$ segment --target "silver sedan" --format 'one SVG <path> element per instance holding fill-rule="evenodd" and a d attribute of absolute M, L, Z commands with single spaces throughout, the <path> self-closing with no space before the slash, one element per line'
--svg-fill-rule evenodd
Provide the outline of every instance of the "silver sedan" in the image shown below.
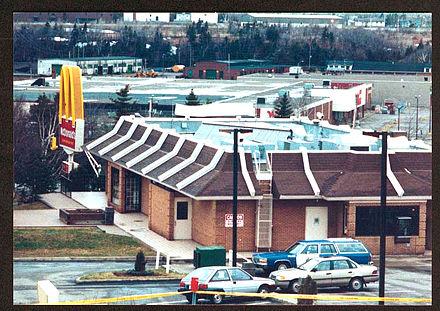
<path fill-rule="evenodd" d="M 274 281 L 268 278 L 254 277 L 240 268 L 225 266 L 212 266 L 210 267 L 204 267 L 196 269 L 182 279 L 179 285 L 179 292 L 190 290 L 191 279 L 194 277 L 198 278 L 199 285 L 199 289 L 205 291 L 231 292 L 234 293 L 267 293 L 273 291 L 276 287 Z M 225 295 L 217 294 L 212 295 L 197 295 L 197 299 L 202 298 L 210 299 L 212 303 L 218 304 L 222 302 Z M 187 299 L 191 304 L 192 300 L 192 294 L 185 294 Z"/>
<path fill-rule="evenodd" d="M 369 265 L 361 265 L 356 263 L 347 257 L 337 256 L 333 257 L 321 258 L 313 258 L 296 268 L 275 271 L 271 273 L 269 277 L 274 280 L 277 286 L 283 289 L 288 289 L 295 293 L 299 293 L 300 283 L 300 279 L 305 278 L 309 275 L 315 281 L 318 287 L 348 287 L 355 292 L 363 289 L 364 284 L 377 281 L 379 278 L 377 266 Z"/>

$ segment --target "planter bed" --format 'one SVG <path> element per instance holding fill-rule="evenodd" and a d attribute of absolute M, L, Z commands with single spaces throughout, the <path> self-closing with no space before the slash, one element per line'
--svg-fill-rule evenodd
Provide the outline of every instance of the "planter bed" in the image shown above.
<path fill-rule="evenodd" d="M 60 209 L 59 214 L 59 218 L 65 223 L 69 225 L 74 224 L 103 224 L 105 221 L 105 215 L 104 210 L 100 209 Z"/>

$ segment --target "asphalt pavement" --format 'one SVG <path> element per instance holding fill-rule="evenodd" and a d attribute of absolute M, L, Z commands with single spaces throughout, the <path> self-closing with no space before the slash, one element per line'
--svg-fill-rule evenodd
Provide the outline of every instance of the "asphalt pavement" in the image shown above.
<path fill-rule="evenodd" d="M 149 294 L 173 292 L 177 290 L 178 282 L 144 283 L 103 284 L 91 285 L 75 285 L 75 279 L 83 274 L 101 271 L 111 271 L 124 270 L 133 268 L 133 263 L 129 262 L 71 262 L 14 262 L 13 282 L 14 294 L 13 298 L 14 304 L 31 304 L 37 302 L 37 281 L 48 279 L 59 289 L 61 301 L 67 301 Z M 388 258 L 386 268 L 386 283 L 385 290 L 386 296 L 395 297 L 432 298 L 432 264 L 431 257 L 416 257 L 404 256 L 393 258 Z M 358 293 L 342 290 L 338 288 L 320 289 L 318 293 L 329 295 L 348 295 L 374 297 L 378 297 L 378 282 L 369 284 L 363 291 Z M 134 301 L 122 302 L 119 304 L 149 304 L 160 305 L 189 304 L 183 296 L 178 295 L 174 296 Z M 296 304 L 296 299 L 268 299 L 264 300 L 249 298 L 238 298 L 224 302 L 228 304 L 264 305 L 273 304 Z M 322 300 L 315 303 L 319 305 L 360 304 L 377 304 L 377 302 L 326 301 Z M 186 274 L 193 269 L 192 265 L 187 264 L 183 265 L 176 265 L 172 268 Z M 201 300 L 199 304 L 208 304 L 207 300 Z"/>

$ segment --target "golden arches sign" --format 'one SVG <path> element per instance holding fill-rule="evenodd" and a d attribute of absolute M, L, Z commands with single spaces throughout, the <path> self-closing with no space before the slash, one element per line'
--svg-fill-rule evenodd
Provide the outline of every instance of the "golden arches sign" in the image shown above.
<path fill-rule="evenodd" d="M 59 145 L 64 148 L 68 152 L 73 152 L 71 151 L 81 152 L 84 139 L 84 110 L 83 95 L 81 77 L 81 69 L 77 66 L 69 66 L 63 65 L 61 71 L 59 105 L 59 120 L 60 126 Z"/>
<path fill-rule="evenodd" d="M 84 119 L 84 111 L 83 96 L 81 78 L 81 69 L 77 66 L 67 66 L 63 65 L 61 70 L 60 87 L 59 112 L 59 122 L 61 123 L 63 117 L 72 121 L 72 126 L 75 127 L 76 119 Z"/>

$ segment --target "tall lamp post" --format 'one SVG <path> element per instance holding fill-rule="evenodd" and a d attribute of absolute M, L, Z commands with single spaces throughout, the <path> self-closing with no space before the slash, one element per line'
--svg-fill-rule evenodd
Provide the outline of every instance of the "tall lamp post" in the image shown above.
<path fill-rule="evenodd" d="M 233 137 L 234 141 L 233 146 L 233 208 L 232 212 L 233 216 L 233 220 L 232 249 L 232 266 L 236 268 L 237 260 L 237 216 L 238 194 L 238 133 L 252 133 L 254 130 L 244 129 L 240 129 L 234 128 L 236 129 L 220 129 L 221 132 L 229 133 L 233 132 Z"/>
<path fill-rule="evenodd" d="M 381 207 L 380 230 L 380 251 L 379 274 L 379 297 L 384 297 L 385 285 L 385 262 L 386 240 L 386 212 L 387 178 L 386 174 L 387 170 L 387 138 L 389 134 L 388 132 L 368 131 L 364 131 L 363 134 L 369 136 L 378 137 L 380 136 L 382 140 L 381 165 L 381 190 L 380 197 Z M 379 305 L 384 305 L 384 301 L 379 301 Z"/>
<path fill-rule="evenodd" d="M 418 120 L 419 118 L 418 119 L 419 98 L 422 96 L 420 95 L 415 95 L 416 101 L 416 136 L 415 138 L 417 141 L 418 137 Z"/>

